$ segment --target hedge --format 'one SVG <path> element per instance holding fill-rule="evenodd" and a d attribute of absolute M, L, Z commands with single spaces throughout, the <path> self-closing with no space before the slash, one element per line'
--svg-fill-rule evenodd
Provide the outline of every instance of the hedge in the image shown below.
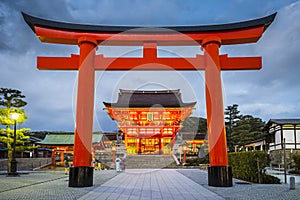
<path fill-rule="evenodd" d="M 232 168 L 232 172 L 234 177 L 236 178 L 255 183 L 280 183 L 280 179 L 277 178 L 266 174 L 264 169 L 267 165 L 267 155 L 265 152 L 261 151 L 253 151 L 249 152 L 240 152 L 232 153 L 228 154 L 229 164 Z"/>

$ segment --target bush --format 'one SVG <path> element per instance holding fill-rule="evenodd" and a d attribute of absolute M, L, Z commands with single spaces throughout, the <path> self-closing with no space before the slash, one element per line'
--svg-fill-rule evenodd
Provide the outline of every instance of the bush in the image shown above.
<path fill-rule="evenodd" d="M 262 180 L 262 184 L 280 184 L 280 179 L 271 175 L 263 173 Z"/>
<path fill-rule="evenodd" d="M 206 154 L 206 155 L 200 158 L 199 159 L 199 164 L 209 164 L 209 154 Z"/>
<path fill-rule="evenodd" d="M 300 171 L 300 155 L 296 154 L 292 156 L 294 157 L 293 158 L 295 163 L 295 169 L 296 171 Z"/>
<path fill-rule="evenodd" d="M 294 156 L 293 154 L 293 158 L 295 165 L 295 169 L 288 172 L 291 174 L 300 174 L 300 155 L 296 154 Z"/>
<path fill-rule="evenodd" d="M 280 183 L 280 180 L 270 175 L 265 174 L 265 170 L 264 169 L 267 165 L 267 155 L 265 152 L 261 151 L 252 151 L 250 152 L 244 152 L 230 153 L 228 157 L 229 159 L 229 165 L 231 165 L 232 169 L 233 176 L 236 178 L 255 183 Z"/>
<path fill-rule="evenodd" d="M 190 158 L 188 156 L 187 160 L 187 164 L 186 162 L 185 166 L 199 166 L 200 162 L 200 159 L 198 157 L 194 158 L 196 157 Z"/>

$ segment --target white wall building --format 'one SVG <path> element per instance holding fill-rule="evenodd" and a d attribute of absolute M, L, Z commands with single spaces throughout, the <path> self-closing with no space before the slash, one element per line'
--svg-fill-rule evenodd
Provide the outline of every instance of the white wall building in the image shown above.
<path fill-rule="evenodd" d="M 268 148 L 269 152 L 276 150 L 282 150 L 284 147 L 284 138 L 285 140 L 285 149 L 293 151 L 294 150 L 300 150 L 300 119 L 270 119 L 265 128 L 264 129 L 266 133 L 267 131 L 266 141 Z"/>

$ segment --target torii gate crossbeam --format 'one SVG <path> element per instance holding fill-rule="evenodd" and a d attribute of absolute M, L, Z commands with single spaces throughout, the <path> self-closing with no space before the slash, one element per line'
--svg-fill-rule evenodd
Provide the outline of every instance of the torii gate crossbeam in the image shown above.
<path fill-rule="evenodd" d="M 221 70 L 249 70 L 260 69 L 262 65 L 261 57 L 229 57 L 225 55 L 219 55 L 219 46 L 224 45 L 231 45 L 257 42 L 267 28 L 274 20 L 276 13 L 259 19 L 235 23 L 203 26 L 181 26 L 154 28 L 147 28 L 124 26 L 100 26 L 66 23 L 47 20 L 35 17 L 22 13 L 25 20 L 41 41 L 51 43 L 62 44 L 79 45 L 81 54 L 68 57 L 37 57 L 37 69 L 48 70 L 78 70 L 78 86 L 76 116 L 76 124 L 74 146 L 74 167 L 70 169 L 69 187 L 85 187 L 93 185 L 93 170 L 91 166 L 91 151 L 93 119 L 94 93 L 94 70 L 205 70 L 206 105 L 210 163 L 208 174 L 208 184 L 212 186 L 232 187 L 232 172 L 228 162 L 222 93 Z M 205 55 L 198 55 L 194 58 L 158 58 L 157 53 L 157 46 L 192 46 L 198 45 L 202 47 Z M 107 58 L 102 55 L 96 55 L 96 48 L 103 46 L 143 46 L 143 58 Z"/>

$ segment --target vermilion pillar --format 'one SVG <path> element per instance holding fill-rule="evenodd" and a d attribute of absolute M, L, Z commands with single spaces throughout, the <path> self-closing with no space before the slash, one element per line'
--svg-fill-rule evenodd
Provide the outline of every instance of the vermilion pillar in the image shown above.
<path fill-rule="evenodd" d="M 221 39 L 217 37 L 211 37 L 204 39 L 202 45 L 204 49 L 205 65 L 205 77 L 206 99 L 207 123 L 208 132 L 209 150 L 210 166 L 208 170 L 208 184 L 212 186 L 232 186 L 232 176 L 231 169 L 228 165 L 228 161 L 226 141 L 226 137 L 224 117 L 224 112 L 222 92 L 221 70 L 219 52 L 219 47 L 221 43 Z"/>
<path fill-rule="evenodd" d="M 55 151 L 56 150 L 52 149 L 51 156 L 51 169 L 54 169 L 55 167 Z"/>
<path fill-rule="evenodd" d="M 70 170 L 70 177 L 69 186 L 74 187 L 84 187 L 93 185 L 93 167 L 91 166 L 92 158 L 92 137 L 93 121 L 94 99 L 94 79 L 95 75 L 94 64 L 95 54 L 97 45 L 97 41 L 84 37 L 79 39 L 78 43 L 80 47 L 79 65 L 78 74 L 78 87 L 77 96 L 76 119 L 74 145 L 73 167 Z"/>

